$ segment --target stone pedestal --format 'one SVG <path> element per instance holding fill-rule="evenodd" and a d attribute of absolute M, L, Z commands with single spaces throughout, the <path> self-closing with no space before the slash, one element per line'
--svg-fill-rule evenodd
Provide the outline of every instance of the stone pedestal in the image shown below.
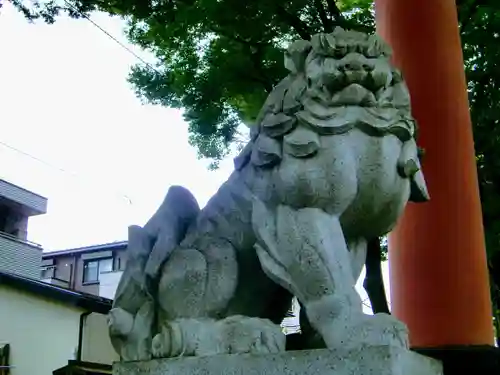
<path fill-rule="evenodd" d="M 399 348 L 386 346 L 372 346 L 352 349 L 294 351 L 270 355 L 222 355 L 206 357 L 191 357 L 155 360 L 140 362 L 117 363 L 113 364 L 113 375 L 265 375 L 381 375 L 442 375 L 442 367 L 439 361 Z"/>

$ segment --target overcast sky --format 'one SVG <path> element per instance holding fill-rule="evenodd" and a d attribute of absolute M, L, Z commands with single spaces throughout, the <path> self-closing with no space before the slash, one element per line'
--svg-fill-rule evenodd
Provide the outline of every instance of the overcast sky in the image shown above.
<path fill-rule="evenodd" d="M 127 225 L 132 224 L 143 224 L 158 205 L 171 184 L 180 184 L 189 188 L 203 205 L 232 171 L 232 159 L 225 161 L 218 172 L 208 172 L 207 161 L 198 160 L 195 150 L 188 145 L 187 126 L 180 111 L 140 103 L 126 79 L 131 66 L 140 61 L 86 20 L 60 19 L 53 25 L 30 24 L 7 2 L 0 13 L 0 136 L 0 177 L 47 197 L 49 201 L 48 214 L 30 220 L 29 239 L 43 245 L 46 250 L 51 250 L 125 239 Z M 123 21 L 103 14 L 93 14 L 93 20 L 140 55 L 148 57 L 142 52 L 127 43 L 123 33 Z M 40 159 L 43 163 L 13 150 L 9 146 Z"/>
<path fill-rule="evenodd" d="M 232 158 L 225 160 L 217 172 L 207 171 L 208 162 L 197 158 L 196 151 L 188 145 L 187 124 L 182 120 L 182 111 L 141 104 L 126 80 L 130 67 L 140 61 L 86 20 L 60 19 L 53 25 L 30 24 L 7 1 L 0 11 L 0 162 L 0 177 L 42 195 L 48 197 L 48 213 L 31 219 L 29 225 L 29 239 L 40 244 L 48 251 L 115 241 L 126 239 L 127 227 L 131 224 L 143 225 L 160 203 L 170 185 L 179 184 L 189 188 L 202 206 L 229 175 L 233 169 Z M 127 42 L 123 33 L 124 21 L 102 14 L 93 14 L 91 19 L 146 60 L 152 58 Z M 387 283 L 387 265 L 384 265 L 384 275 Z"/>

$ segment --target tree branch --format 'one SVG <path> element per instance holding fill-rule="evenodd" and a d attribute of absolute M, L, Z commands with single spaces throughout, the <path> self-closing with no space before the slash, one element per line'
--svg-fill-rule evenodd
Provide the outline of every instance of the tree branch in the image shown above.
<path fill-rule="evenodd" d="M 281 5 L 276 5 L 276 14 L 280 17 L 287 23 L 289 23 L 292 27 L 302 39 L 306 40 L 310 40 L 311 34 L 308 27 L 306 23 L 302 21 L 299 17 L 290 13 Z"/>
<path fill-rule="evenodd" d="M 259 42 L 250 40 L 246 40 L 234 34 L 232 34 L 223 30 L 223 29 L 219 27 L 214 25 L 211 25 L 208 27 L 210 31 L 214 33 L 241 44 L 252 47 L 256 47 L 258 48 L 265 45 L 267 45 L 270 43 Z"/>
<path fill-rule="evenodd" d="M 268 93 L 272 92 L 273 86 L 271 80 L 267 76 L 264 71 L 262 65 L 262 60 L 263 48 L 271 43 L 265 42 L 261 42 L 249 40 L 246 40 L 234 34 L 227 32 L 222 28 L 213 24 L 208 27 L 210 31 L 223 37 L 245 46 L 248 51 L 248 54 L 253 65 L 254 65 L 255 71 L 261 76 L 256 76 L 254 75 L 251 79 L 255 82 L 262 84 L 264 90 Z"/>
<path fill-rule="evenodd" d="M 317 11 L 325 32 L 329 33 L 333 31 L 333 25 L 331 19 L 329 19 L 323 6 L 322 0 L 314 0 L 314 4 Z"/>
<path fill-rule="evenodd" d="M 329 12 L 332 16 L 334 18 L 335 22 L 336 25 L 341 27 L 345 26 L 346 21 L 345 18 L 336 3 L 335 0 L 326 0 Z"/>
<path fill-rule="evenodd" d="M 263 79 L 257 78 L 264 87 L 264 89 L 268 94 L 272 92 L 273 86 L 271 79 L 268 77 L 263 68 L 262 63 L 263 63 L 262 58 L 262 49 L 258 48 L 256 52 L 251 52 L 250 50 L 250 58 L 252 62 L 257 73 L 259 73 L 262 78 Z"/>
<path fill-rule="evenodd" d="M 460 30 L 461 34 L 465 30 L 469 23 L 472 19 L 480 6 L 485 5 L 485 0 L 470 1 L 472 2 L 467 5 L 465 0 L 461 1 L 457 1 L 457 10 L 459 14 L 459 18 Z"/>
<path fill-rule="evenodd" d="M 380 238 L 376 238 L 369 241 L 367 245 L 366 270 L 365 279 L 363 285 L 369 297 L 373 312 L 374 313 L 385 313 L 390 314 L 390 312 L 386 296 L 383 280 L 381 265 L 382 260 L 381 255 Z"/>

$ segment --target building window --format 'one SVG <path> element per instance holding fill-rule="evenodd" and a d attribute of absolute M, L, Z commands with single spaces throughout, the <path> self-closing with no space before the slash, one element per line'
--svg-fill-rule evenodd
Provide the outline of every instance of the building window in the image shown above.
<path fill-rule="evenodd" d="M 123 271 L 125 268 L 125 259 L 120 258 L 122 257 L 117 257 L 117 259 L 116 270 L 121 271 Z"/>
<path fill-rule="evenodd" d="M 113 258 L 107 258 L 105 259 L 100 259 L 99 262 L 99 273 L 109 272 L 113 271 Z"/>
<path fill-rule="evenodd" d="M 84 263 L 83 278 L 83 282 L 97 282 L 98 280 L 98 270 L 99 262 L 97 261 L 88 261 Z"/>
<path fill-rule="evenodd" d="M 113 258 L 106 258 L 104 259 L 90 260 L 84 262 L 83 279 L 83 283 L 95 282 L 99 282 L 99 276 L 101 273 L 113 271 Z"/>

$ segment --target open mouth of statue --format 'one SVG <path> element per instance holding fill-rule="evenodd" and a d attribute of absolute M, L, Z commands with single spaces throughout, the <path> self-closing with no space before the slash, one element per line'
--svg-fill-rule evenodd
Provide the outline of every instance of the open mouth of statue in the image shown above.
<path fill-rule="evenodd" d="M 325 88 L 327 92 L 325 94 L 329 96 L 328 105 L 331 106 L 337 106 L 352 105 L 365 106 L 372 107 L 377 105 L 377 98 L 374 93 L 358 83 L 353 83 L 340 90 L 336 90 L 332 95 L 327 88 Z"/>
<path fill-rule="evenodd" d="M 308 96 L 311 98 L 320 102 L 324 105 L 330 107 L 353 105 L 365 107 L 387 106 L 391 106 L 390 100 L 387 100 L 391 94 L 395 83 L 393 75 L 391 71 L 387 69 L 372 69 L 368 71 L 365 69 L 341 69 L 335 66 L 335 69 L 325 72 L 314 82 L 308 79 Z"/>
<path fill-rule="evenodd" d="M 316 88 L 308 88 L 308 95 L 310 98 L 319 102 L 323 105 L 329 107 L 352 105 L 367 107 L 373 107 L 378 105 L 378 99 L 376 94 L 359 83 L 352 83 L 342 88 L 337 87 L 333 88 L 326 85 Z"/>
<path fill-rule="evenodd" d="M 311 99 L 326 107 L 356 106 L 365 107 L 405 107 L 409 105 L 409 95 L 405 87 L 400 84 L 394 83 L 388 84 L 387 81 L 390 82 L 390 78 L 382 84 L 376 84 L 373 82 L 347 82 L 345 81 L 341 82 L 337 81 L 326 84 L 324 83 L 315 87 L 309 87 L 307 90 L 307 96 Z"/>

